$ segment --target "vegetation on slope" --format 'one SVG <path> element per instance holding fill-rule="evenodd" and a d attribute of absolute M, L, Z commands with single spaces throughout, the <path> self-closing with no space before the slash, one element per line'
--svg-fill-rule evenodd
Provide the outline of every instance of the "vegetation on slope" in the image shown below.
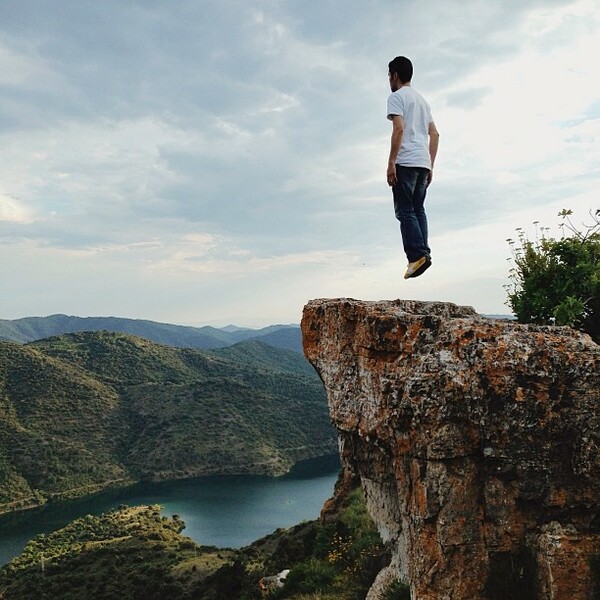
<path fill-rule="evenodd" d="M 41 597 L 65 600 L 91 598 L 139 599 L 148 600 L 156 598 L 185 598 L 185 581 L 194 578 L 200 564 L 210 573 L 225 563 L 231 552 L 216 552 L 212 549 L 200 547 L 191 540 L 179 534 L 185 525 L 176 517 L 171 519 L 161 516 L 157 506 L 125 508 L 96 517 L 88 516 L 76 520 L 63 529 L 46 536 L 40 535 L 29 543 L 22 554 L 0 570 L 0 596 L 8 600 Z M 188 561 L 190 568 L 182 572 L 181 565 Z"/>
<path fill-rule="evenodd" d="M 0 509 L 18 509 L 21 503 L 40 503 L 47 497 L 62 493 L 67 489 L 89 491 L 110 481 L 127 479 L 127 473 L 117 458 L 118 441 L 123 428 L 118 418 L 119 400 L 115 391 L 87 373 L 29 348 L 3 342 L 0 346 Z"/>
<path fill-rule="evenodd" d="M 356 600 L 363 599 L 375 576 L 389 559 L 364 505 L 362 491 L 358 488 L 346 498 L 337 514 L 325 523 L 314 521 L 276 532 L 241 550 L 226 550 L 200 546 L 180 534 L 184 525 L 176 515 L 171 519 L 160 516 L 157 507 L 123 508 L 98 517 L 87 516 L 48 536 L 39 536 L 29 543 L 22 554 L 0 570 L 0 596 L 8 600 L 30 597 L 65 600 L 89 598 L 122 599 L 143 599 L 250 600 L 260 598 L 259 580 L 290 568 L 285 586 L 270 593 L 272 599 Z M 406 588 L 398 584 L 389 590 L 387 600 L 409 599 Z"/>
<path fill-rule="evenodd" d="M 54 495 L 83 494 L 120 482 L 226 473 L 283 474 L 295 461 L 336 451 L 335 435 L 329 423 L 324 391 L 321 382 L 301 355 L 251 342 L 214 352 L 165 347 L 133 336 L 104 332 L 85 332 L 51 338 L 24 346 L 0 341 L 0 511 L 36 504 Z"/>

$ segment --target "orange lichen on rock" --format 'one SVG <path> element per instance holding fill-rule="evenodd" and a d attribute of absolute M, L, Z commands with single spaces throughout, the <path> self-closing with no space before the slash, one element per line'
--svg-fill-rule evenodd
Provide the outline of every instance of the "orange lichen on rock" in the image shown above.
<path fill-rule="evenodd" d="M 331 418 L 339 433 L 342 458 L 349 480 L 359 478 L 371 513 L 393 556 L 385 576 L 378 577 L 368 597 L 375 599 L 381 591 L 378 582 L 389 581 L 392 575 L 410 583 L 413 600 L 476 600 L 517 599 L 587 600 L 600 597 L 600 348 L 588 336 L 567 328 L 521 325 L 512 321 L 483 318 L 472 309 L 447 303 L 407 301 L 368 302 L 349 299 L 312 300 L 304 309 L 302 324 L 304 353 L 319 373 L 327 391 Z"/>

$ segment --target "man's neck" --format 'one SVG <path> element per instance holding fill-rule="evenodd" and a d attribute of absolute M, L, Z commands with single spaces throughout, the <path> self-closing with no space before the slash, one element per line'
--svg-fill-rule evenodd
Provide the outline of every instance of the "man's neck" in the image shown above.
<path fill-rule="evenodd" d="M 396 92 L 403 88 L 404 87 L 410 87 L 411 83 L 412 82 L 403 82 L 405 83 L 400 83 L 399 87 L 398 87 L 393 91 Z"/>

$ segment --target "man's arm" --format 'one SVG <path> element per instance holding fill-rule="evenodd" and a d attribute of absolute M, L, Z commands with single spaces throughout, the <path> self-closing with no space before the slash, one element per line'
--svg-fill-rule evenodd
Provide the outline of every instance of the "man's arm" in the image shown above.
<path fill-rule="evenodd" d="M 429 152 L 431 163 L 431 169 L 428 176 L 428 180 L 427 185 L 431 183 L 433 175 L 433 168 L 438 149 L 439 143 L 439 133 L 433 121 L 429 123 L 428 133 L 429 137 Z"/>
<path fill-rule="evenodd" d="M 393 186 L 396 182 L 396 170 L 395 161 L 401 146 L 404 127 L 403 117 L 399 115 L 394 115 L 392 118 L 392 131 L 387 171 L 387 179 L 388 185 Z"/>

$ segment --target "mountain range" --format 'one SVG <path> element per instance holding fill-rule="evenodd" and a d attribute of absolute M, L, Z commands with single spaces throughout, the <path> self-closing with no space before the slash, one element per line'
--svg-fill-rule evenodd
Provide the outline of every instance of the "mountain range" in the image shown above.
<path fill-rule="evenodd" d="M 87 331 L 107 331 L 135 335 L 160 344 L 184 348 L 207 349 L 225 347 L 247 340 L 258 340 L 274 347 L 302 352 L 301 332 L 298 325 L 273 325 L 260 329 L 243 328 L 232 326 L 217 328 L 209 326 L 199 327 L 185 326 L 162 323 L 147 320 L 110 317 L 80 317 L 57 314 L 44 317 L 29 317 L 13 320 L 0 320 L 0 340 L 25 343 L 67 333 L 73 333 Z"/>
<path fill-rule="evenodd" d="M 109 486 L 140 481 L 229 473 L 283 474 L 298 460 L 337 452 L 336 434 L 330 424 L 325 394 L 321 381 L 303 356 L 296 352 L 275 348 L 253 339 L 220 349 L 200 350 L 167 346 L 127 334 L 104 331 L 87 331 L 56 336 L 24 344 L 8 341 L 0 342 L 0 513 L 38 504 L 52 498 L 87 494 Z"/>

